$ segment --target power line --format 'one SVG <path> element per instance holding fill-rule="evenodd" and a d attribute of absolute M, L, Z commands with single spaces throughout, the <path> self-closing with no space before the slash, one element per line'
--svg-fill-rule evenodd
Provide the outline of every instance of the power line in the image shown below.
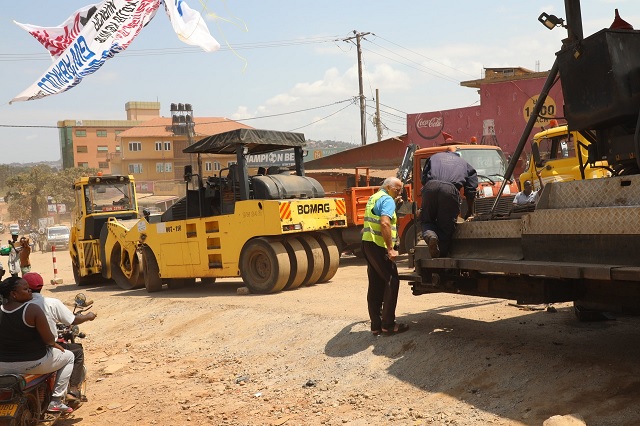
<path fill-rule="evenodd" d="M 345 106 L 337 111 L 317 120 L 314 121 L 303 126 L 298 127 L 290 130 L 288 131 L 293 131 L 301 129 L 309 126 L 324 120 L 330 117 L 339 113 L 354 104 L 355 104 L 355 97 L 353 101 L 351 104 Z"/>
<path fill-rule="evenodd" d="M 431 75 L 453 82 L 458 83 L 458 80 L 443 73 L 434 69 L 425 66 L 419 62 L 415 61 L 400 54 L 384 47 L 374 42 L 370 42 L 373 44 L 384 50 L 385 50 L 403 59 L 404 60 L 417 65 L 418 67 L 424 68 L 429 71 L 423 71 Z M 382 55 L 376 52 L 372 51 L 374 53 L 404 65 L 408 66 L 407 64 Z M 415 69 L 417 68 L 411 67 Z"/>
<path fill-rule="evenodd" d="M 242 43 L 229 46 L 221 46 L 220 51 L 248 50 L 296 46 L 312 44 L 331 43 L 336 41 L 337 36 L 328 36 L 326 37 L 313 37 L 300 39 L 280 40 L 251 43 Z M 178 47 L 174 48 L 129 49 L 117 55 L 119 57 L 132 57 L 155 56 L 174 55 L 202 53 L 202 49 L 195 47 Z M 51 56 L 47 53 L 0 53 L 0 62 L 37 61 L 51 61 Z"/>
<path fill-rule="evenodd" d="M 346 102 L 354 103 L 356 98 L 350 98 L 319 106 L 311 107 L 294 111 L 247 118 L 231 120 L 239 122 L 255 120 L 295 114 L 328 107 Z M 44 125 L 22 125 L 0 124 L 0 128 L 35 128 L 56 129 L 60 128 L 58 126 Z M 166 127 L 166 124 L 159 124 L 157 125 L 144 125 L 132 126 L 132 128 L 156 128 L 160 127 L 162 128 Z M 215 121 L 200 122 L 196 125 L 214 124 L 225 123 L 229 120 L 219 120 Z"/>
<path fill-rule="evenodd" d="M 476 77 L 475 76 L 463 71 L 445 64 L 438 61 L 432 58 L 430 58 L 424 55 L 402 46 L 376 34 L 373 34 L 377 37 L 383 40 L 400 48 L 408 51 L 415 55 L 420 56 L 424 58 L 434 62 L 438 64 L 451 69 L 455 71 L 469 76 L 475 79 Z"/>

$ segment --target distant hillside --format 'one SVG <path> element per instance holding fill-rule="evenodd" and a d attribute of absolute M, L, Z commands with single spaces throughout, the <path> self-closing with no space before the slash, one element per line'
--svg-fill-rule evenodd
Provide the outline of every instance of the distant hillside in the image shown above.
<path fill-rule="evenodd" d="M 358 144 L 354 144 L 345 142 L 328 140 L 320 141 L 307 140 L 307 149 L 331 149 L 346 150 L 354 148 L 358 146 Z"/>

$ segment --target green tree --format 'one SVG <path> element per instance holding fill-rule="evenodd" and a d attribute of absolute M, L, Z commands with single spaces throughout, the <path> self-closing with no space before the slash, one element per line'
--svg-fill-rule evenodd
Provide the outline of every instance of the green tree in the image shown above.
<path fill-rule="evenodd" d="M 45 190 L 46 184 L 54 173 L 53 169 L 46 165 L 40 164 L 33 167 L 27 172 L 17 174 L 10 177 L 5 181 L 8 188 L 6 200 L 9 204 L 8 209 L 11 216 L 15 219 L 28 219 L 33 220 L 43 216 L 46 212 L 46 206 L 47 202 Z"/>
<path fill-rule="evenodd" d="M 73 189 L 73 182 L 80 177 L 85 176 L 96 176 L 100 170 L 93 168 L 68 168 L 58 172 L 52 176 L 50 180 L 47 184 L 47 195 L 51 196 L 57 203 L 65 203 L 68 212 L 75 202 L 75 199 Z"/>
<path fill-rule="evenodd" d="M 72 187 L 73 182 L 79 177 L 97 174 L 98 169 L 88 168 L 73 168 L 57 171 L 46 165 L 40 164 L 33 167 L 28 171 L 11 176 L 5 181 L 8 189 L 5 201 L 9 203 L 8 210 L 13 220 L 28 219 L 33 223 L 37 223 L 37 219 L 47 215 L 48 196 L 58 203 L 65 203 L 69 212 L 74 202 L 74 197 Z"/>

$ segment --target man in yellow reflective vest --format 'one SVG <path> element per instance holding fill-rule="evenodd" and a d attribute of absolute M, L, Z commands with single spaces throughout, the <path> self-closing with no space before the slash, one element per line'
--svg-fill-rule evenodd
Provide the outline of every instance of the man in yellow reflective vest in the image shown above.
<path fill-rule="evenodd" d="M 408 330 L 408 325 L 395 322 L 395 312 L 399 290 L 399 280 L 397 267 L 395 263 L 398 252 L 395 247 L 397 241 L 396 212 L 396 201 L 400 199 L 403 188 L 402 182 L 394 177 L 388 177 L 383 183 L 379 191 L 370 197 L 367 203 L 364 218 L 364 225 L 362 237 L 362 251 L 368 265 L 367 270 L 369 283 L 367 297 L 369 315 L 371 320 L 371 332 L 376 336 L 381 334 L 390 335 L 401 333 Z"/>

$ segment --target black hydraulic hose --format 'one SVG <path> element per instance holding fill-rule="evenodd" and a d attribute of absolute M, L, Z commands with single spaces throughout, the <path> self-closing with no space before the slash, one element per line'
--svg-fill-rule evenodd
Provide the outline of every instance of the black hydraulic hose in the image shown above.
<path fill-rule="evenodd" d="M 640 110 L 637 121 L 634 136 L 634 145 L 636 160 L 639 170 L 640 168 Z"/>
<path fill-rule="evenodd" d="M 508 165 L 505 174 L 505 178 L 502 182 L 500 189 L 489 214 L 493 218 L 496 209 L 503 191 L 515 169 L 517 163 L 527 141 L 529 135 L 533 128 L 542 107 L 551 88 L 554 84 L 558 73 L 558 59 L 557 56 L 550 71 L 546 81 L 536 102 L 531 115 L 524 130 Z"/>

